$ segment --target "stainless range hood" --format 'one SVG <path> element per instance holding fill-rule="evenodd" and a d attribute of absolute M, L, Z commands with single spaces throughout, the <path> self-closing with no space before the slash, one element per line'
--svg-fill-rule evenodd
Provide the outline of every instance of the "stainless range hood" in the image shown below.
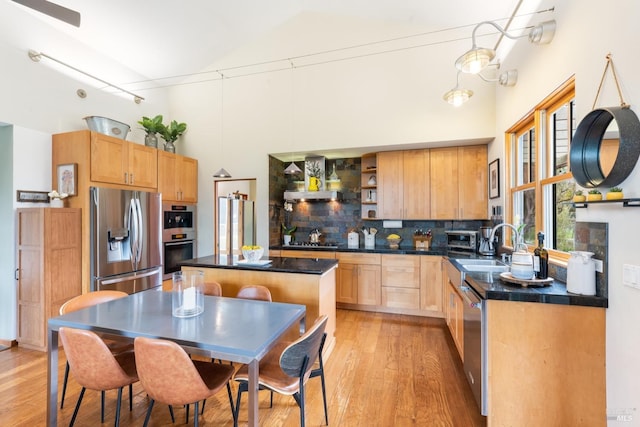
<path fill-rule="evenodd" d="M 294 201 L 327 201 L 342 200 L 342 193 L 337 191 L 284 191 L 284 199 Z"/>

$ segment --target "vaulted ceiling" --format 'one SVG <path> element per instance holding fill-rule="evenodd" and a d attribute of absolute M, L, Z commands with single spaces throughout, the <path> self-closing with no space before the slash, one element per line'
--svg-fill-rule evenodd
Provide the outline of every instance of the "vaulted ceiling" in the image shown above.
<path fill-rule="evenodd" d="M 357 22 L 373 22 L 393 26 L 395 36 L 410 35 L 422 31 L 435 31 L 463 27 L 468 38 L 474 24 L 486 20 L 501 20 L 503 26 L 513 14 L 523 16 L 524 24 L 532 17 L 528 13 L 534 10 L 539 0 L 449 0 L 445 1 L 425 0 L 229 0 L 118 0 L 98 1 L 76 0 L 53 0 L 58 4 L 79 12 L 81 16 L 81 24 L 78 28 L 8 0 L 0 5 L 4 29 L 0 31 L 0 36 L 16 45 L 29 44 L 28 48 L 56 50 L 67 40 L 80 44 L 150 80 L 198 72 L 244 44 L 251 43 L 304 13 L 313 13 L 323 16 L 352 18 Z M 341 48 L 333 45 L 325 48 Z"/>

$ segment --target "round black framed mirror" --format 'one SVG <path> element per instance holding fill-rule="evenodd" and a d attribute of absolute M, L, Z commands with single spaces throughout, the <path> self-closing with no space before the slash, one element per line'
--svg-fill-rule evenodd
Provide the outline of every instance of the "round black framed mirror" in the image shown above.
<path fill-rule="evenodd" d="M 570 167 L 576 183 L 585 188 L 606 187 L 616 186 L 625 180 L 634 168 L 640 154 L 640 121 L 633 111 L 625 107 L 607 107 L 593 110 L 581 121 L 576 129 L 570 148 Z"/>

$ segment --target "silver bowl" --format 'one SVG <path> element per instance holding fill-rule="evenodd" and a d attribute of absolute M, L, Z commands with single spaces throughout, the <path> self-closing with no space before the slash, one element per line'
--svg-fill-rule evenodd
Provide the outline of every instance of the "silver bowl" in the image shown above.
<path fill-rule="evenodd" d="M 130 126 L 124 123 L 104 117 L 98 116 L 88 116 L 83 118 L 86 122 L 89 129 L 96 132 L 110 136 L 126 139 L 126 137 L 130 129 Z"/>

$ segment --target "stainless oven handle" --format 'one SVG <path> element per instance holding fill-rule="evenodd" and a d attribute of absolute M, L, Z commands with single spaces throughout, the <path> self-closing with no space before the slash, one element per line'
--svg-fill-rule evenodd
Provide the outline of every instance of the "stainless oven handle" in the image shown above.
<path fill-rule="evenodd" d="M 193 242 L 192 240 L 182 240 L 184 241 L 170 242 L 165 242 L 164 245 L 167 246 L 175 246 L 182 245 L 186 243 Z"/>

